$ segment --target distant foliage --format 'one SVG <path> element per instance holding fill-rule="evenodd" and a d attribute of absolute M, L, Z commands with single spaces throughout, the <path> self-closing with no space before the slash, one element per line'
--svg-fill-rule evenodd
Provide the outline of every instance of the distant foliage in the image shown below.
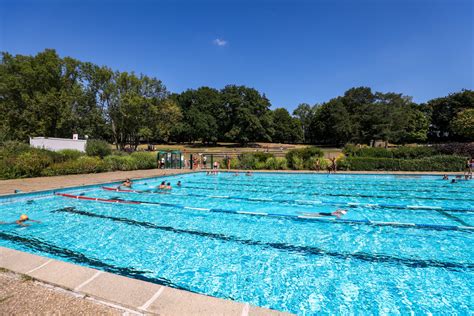
<path fill-rule="evenodd" d="M 345 146 L 343 151 L 346 156 L 351 157 L 363 157 L 386 158 L 401 158 L 405 159 L 416 158 L 428 157 L 438 155 L 439 153 L 436 149 L 432 147 L 422 146 L 416 147 L 402 146 L 397 148 L 389 149 L 378 147 L 358 147 L 354 145 L 349 144 Z"/>
<path fill-rule="evenodd" d="M 102 159 L 95 157 L 82 156 L 75 160 L 69 160 L 61 163 L 57 163 L 53 164 L 47 168 L 42 172 L 42 175 L 47 176 L 65 175 L 72 174 L 76 174 L 97 173 L 107 171 L 106 165 Z"/>
<path fill-rule="evenodd" d="M 288 167 L 291 169 L 298 170 L 307 169 L 311 169 L 312 162 L 315 162 L 310 158 L 321 158 L 324 154 L 322 150 L 316 147 L 304 147 L 306 148 L 294 149 L 287 152 L 286 157 L 288 163 Z"/>
<path fill-rule="evenodd" d="M 112 150 L 110 146 L 106 141 L 100 140 L 88 140 L 86 146 L 86 152 L 88 156 L 96 156 L 102 158 L 111 154 Z"/>
<path fill-rule="evenodd" d="M 156 168 L 157 166 L 156 154 L 155 153 L 143 152 L 136 152 L 131 154 L 131 157 L 136 161 L 137 169 L 149 169 Z"/>
<path fill-rule="evenodd" d="M 84 155 L 84 153 L 77 150 L 69 149 L 65 149 L 57 152 L 61 157 L 64 161 L 73 160 L 75 160 Z"/>
<path fill-rule="evenodd" d="M 439 155 L 435 156 L 413 159 L 382 158 L 366 157 L 349 157 L 342 159 L 338 165 L 339 168 L 344 170 L 361 171 L 449 171 L 453 172 L 458 171 L 464 171 L 466 158 L 458 156 L 453 156 Z"/>
<path fill-rule="evenodd" d="M 474 157 L 474 142 L 470 142 L 472 143 L 453 143 L 441 144 L 434 146 L 437 151 L 441 154 L 446 155 L 456 155 L 470 157 Z"/>

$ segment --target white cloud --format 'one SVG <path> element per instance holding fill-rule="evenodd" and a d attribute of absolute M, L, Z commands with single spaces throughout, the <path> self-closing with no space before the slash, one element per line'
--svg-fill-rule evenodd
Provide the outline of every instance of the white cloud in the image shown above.
<path fill-rule="evenodd" d="M 223 47 L 223 46 L 227 46 L 228 42 L 226 40 L 218 38 L 217 37 L 214 41 L 213 39 L 213 43 L 218 46 Z"/>

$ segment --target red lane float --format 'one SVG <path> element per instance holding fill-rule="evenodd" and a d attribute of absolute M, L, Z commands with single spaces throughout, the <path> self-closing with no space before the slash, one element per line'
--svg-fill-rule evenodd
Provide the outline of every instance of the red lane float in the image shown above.
<path fill-rule="evenodd" d="M 103 190 L 119 192 L 129 192 L 138 193 L 142 193 L 142 191 L 132 190 L 128 189 L 124 189 L 108 187 L 102 187 Z"/>
<path fill-rule="evenodd" d="M 69 198 L 84 200 L 98 201 L 112 203 L 134 204 L 141 204 L 141 202 L 129 201 L 120 200 L 114 199 L 110 199 L 96 198 L 84 196 L 76 195 L 61 193 L 55 193 L 55 195 L 56 195 Z"/>

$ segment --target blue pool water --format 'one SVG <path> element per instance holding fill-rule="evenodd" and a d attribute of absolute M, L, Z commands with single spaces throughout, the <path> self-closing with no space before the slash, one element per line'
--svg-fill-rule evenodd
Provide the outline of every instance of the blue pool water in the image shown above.
<path fill-rule="evenodd" d="M 430 176 L 286 174 L 255 174 L 251 177 L 222 174 L 215 176 L 196 173 L 136 181 L 132 189 L 140 191 L 152 190 L 163 180 L 173 183 L 174 189 L 168 194 L 106 191 L 99 186 L 57 191 L 76 196 L 120 201 L 114 203 L 92 200 L 74 199 L 48 193 L 0 198 L 0 221 L 13 222 L 23 212 L 43 223 L 24 228 L 9 224 L 0 225 L 0 245 L 182 289 L 304 315 L 337 313 L 418 314 L 469 314 L 473 312 L 474 230 L 474 181 L 464 181 L 454 184 Z M 349 209 L 348 215 L 337 221 L 327 218 L 314 218 L 314 213 L 334 211 L 339 208 Z M 181 188 L 174 186 L 179 179 L 183 184 Z M 142 204 L 122 203 L 138 201 Z"/>

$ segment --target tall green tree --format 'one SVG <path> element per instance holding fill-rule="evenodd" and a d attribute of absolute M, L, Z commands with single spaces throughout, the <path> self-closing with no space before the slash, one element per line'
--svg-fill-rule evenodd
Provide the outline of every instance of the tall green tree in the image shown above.
<path fill-rule="evenodd" d="M 303 137 L 303 131 L 301 127 L 301 122 L 297 118 L 293 118 L 285 108 L 278 108 L 273 111 L 273 127 L 274 131 L 272 137 L 272 142 L 287 143 L 298 143 L 302 141 Z"/>
<path fill-rule="evenodd" d="M 271 134 L 273 134 L 271 113 L 269 109 L 271 105 L 266 96 L 261 94 L 256 89 L 241 86 L 230 85 L 221 90 L 222 105 L 225 109 L 226 116 L 223 122 L 223 128 L 226 132 L 225 135 L 226 139 L 243 144 L 255 141 L 271 141 Z"/>
<path fill-rule="evenodd" d="M 293 114 L 300 122 L 301 127 L 302 131 L 302 140 L 304 143 L 311 142 L 310 133 L 310 127 L 314 114 L 313 108 L 308 104 L 306 103 L 302 103 L 298 105 L 298 106 L 293 112 Z"/>
<path fill-rule="evenodd" d="M 428 101 L 427 105 L 431 113 L 431 123 L 429 131 L 429 136 L 432 141 L 445 141 L 462 140 L 463 138 L 452 129 L 451 123 L 457 117 L 458 113 L 468 109 L 474 108 L 474 91 L 470 90 L 464 90 L 460 92 L 451 94 L 445 97 L 438 98 Z"/>

